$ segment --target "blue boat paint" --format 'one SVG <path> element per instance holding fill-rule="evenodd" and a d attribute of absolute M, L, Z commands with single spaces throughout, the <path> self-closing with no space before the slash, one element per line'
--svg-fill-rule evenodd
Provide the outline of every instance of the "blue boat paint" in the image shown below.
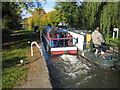
<path fill-rule="evenodd" d="M 41 42 L 43 54 L 44 54 L 44 57 L 46 61 L 50 60 L 50 58 L 48 54 L 45 49 L 45 47 L 43 43 L 44 42 Z"/>

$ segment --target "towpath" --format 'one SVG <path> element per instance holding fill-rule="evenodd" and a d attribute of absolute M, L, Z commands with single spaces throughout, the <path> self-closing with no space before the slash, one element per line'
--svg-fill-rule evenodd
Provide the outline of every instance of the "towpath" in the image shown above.
<path fill-rule="evenodd" d="M 24 80 L 17 82 L 14 86 L 14 88 L 52 88 L 50 81 L 49 74 L 47 67 L 46 62 L 44 59 L 44 56 L 40 55 L 38 50 L 34 45 L 34 52 L 35 50 L 34 56 L 30 56 L 30 53 L 28 53 L 28 56 L 32 57 L 31 58 L 31 63 L 29 67 L 29 71 L 27 75 L 27 79 L 26 77 Z"/>
<path fill-rule="evenodd" d="M 30 58 L 30 63 L 26 64 L 25 63 L 23 67 L 26 66 L 28 67 L 28 73 L 26 73 L 26 78 L 25 78 L 20 81 L 19 81 L 14 84 L 13 88 L 52 88 L 52 86 L 50 82 L 49 72 L 47 68 L 46 62 L 43 55 L 40 55 L 40 53 L 39 49 L 35 46 L 33 46 L 34 52 L 34 56 L 31 56 L 31 53 L 29 49 L 29 52 L 24 55 Z M 9 38 L 2 41 L 6 41 L 4 42 L 3 43 L 4 49 L 9 49 L 12 45 L 16 44 L 20 44 L 17 42 L 22 39 L 27 39 L 28 37 L 31 42 L 32 42 L 33 39 L 34 41 L 38 42 L 38 39 L 34 39 L 36 38 L 34 33 L 29 32 L 31 33 L 29 33 L 27 30 L 26 32 L 23 37 L 23 33 L 18 33 L 18 31 L 16 31 L 12 34 L 11 34 Z M 24 47 L 26 46 L 21 46 Z"/>

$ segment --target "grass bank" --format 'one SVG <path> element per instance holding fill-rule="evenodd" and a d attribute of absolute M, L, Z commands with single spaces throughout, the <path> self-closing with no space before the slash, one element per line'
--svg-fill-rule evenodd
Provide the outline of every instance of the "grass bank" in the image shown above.
<path fill-rule="evenodd" d="M 118 45 L 119 41 L 118 43 L 118 38 L 113 38 L 115 39 L 107 37 L 106 38 L 106 43 L 112 45 Z M 114 48 L 118 49 L 116 50 L 118 50 L 119 46 Z M 114 42 L 110 42 L 110 40 L 112 41 Z"/>
<path fill-rule="evenodd" d="M 2 77 L 2 88 L 12 88 L 15 82 L 16 82 L 26 77 L 27 70 L 29 67 L 30 59 L 28 55 L 27 57 L 27 53 L 31 52 L 30 51 L 30 44 L 28 44 L 28 41 L 32 41 L 37 39 L 36 38 L 35 34 L 33 34 L 33 31 L 24 30 L 20 30 L 16 32 L 10 36 L 6 37 L 7 41 L 6 39 L 6 43 L 5 41 L 2 46 L 3 46 L 2 57 L 2 67 L 3 65 L 2 72 L 3 72 L 2 75 L 3 79 Z M 21 67 L 17 67 L 16 65 L 20 64 L 20 61 L 21 59 L 25 61 L 24 62 L 25 65 Z"/>

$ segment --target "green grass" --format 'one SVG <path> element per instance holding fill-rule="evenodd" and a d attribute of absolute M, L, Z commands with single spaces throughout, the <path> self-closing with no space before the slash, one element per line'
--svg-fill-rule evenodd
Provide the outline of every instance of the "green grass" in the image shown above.
<path fill-rule="evenodd" d="M 109 44 L 109 40 L 111 40 L 118 43 L 118 38 L 114 38 L 116 39 L 106 37 L 106 43 Z M 111 44 L 116 45 L 115 43 L 111 43 Z"/>
<path fill-rule="evenodd" d="M 118 43 L 119 43 L 118 40 L 118 38 L 113 38 L 115 39 L 107 37 L 106 37 L 106 43 L 112 45 L 117 45 L 118 46 L 118 44 L 115 44 Z M 115 41 L 114 42 L 109 42 L 109 40 Z M 118 47 L 117 47 L 114 48 L 118 49 Z M 115 42 L 116 42 L 117 43 L 113 43 Z"/>
<path fill-rule="evenodd" d="M 3 88 L 12 88 L 12 87 L 16 81 L 20 80 L 24 78 L 25 78 L 25 74 L 27 71 L 27 66 L 20 67 L 16 67 L 17 64 L 20 64 L 20 60 L 23 59 L 24 61 L 24 63 L 26 63 L 30 62 L 28 58 L 28 57 L 25 56 L 25 55 L 28 51 L 29 50 L 27 47 L 23 49 L 17 49 L 9 50 L 5 50 L 3 53 L 3 59 L 2 57 L 3 61 Z"/>
<path fill-rule="evenodd" d="M 33 31 L 31 30 L 18 30 L 17 34 L 18 33 L 29 34 L 33 33 Z"/>
<path fill-rule="evenodd" d="M 29 51 L 30 53 L 30 46 L 27 41 L 29 41 L 35 39 L 34 36 L 30 36 L 30 35 L 32 32 L 30 34 L 30 31 L 28 35 L 26 35 L 22 35 L 18 38 L 17 38 L 16 42 L 14 39 L 15 44 L 9 45 L 9 48 L 3 49 L 2 56 L 2 67 L 3 65 L 2 71 L 3 69 L 2 74 L 3 77 L 2 80 L 3 78 L 2 83 L 2 88 L 12 88 L 15 82 L 19 81 L 20 80 L 21 80 L 26 77 L 26 76 L 28 65 L 30 62 L 30 57 L 27 57 L 26 55 Z M 17 64 L 20 64 L 20 61 L 21 59 L 25 61 L 24 62 L 25 65 L 21 67 L 16 67 Z M 21 30 L 20 32 L 25 32 L 25 34 L 26 34 L 27 30 L 26 31 Z M 19 37 L 17 36 L 13 38 Z"/>

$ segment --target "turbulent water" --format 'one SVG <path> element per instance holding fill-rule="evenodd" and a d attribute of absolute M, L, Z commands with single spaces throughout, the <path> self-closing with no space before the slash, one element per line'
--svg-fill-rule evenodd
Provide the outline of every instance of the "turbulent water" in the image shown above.
<path fill-rule="evenodd" d="M 73 55 L 64 55 L 60 56 L 55 56 L 51 58 L 52 59 L 47 61 L 48 68 L 50 72 L 51 82 L 54 88 L 118 88 L 118 71 L 112 68 L 106 68 L 100 67 L 97 65 L 92 64 L 83 58 L 79 56 L 80 57 Z"/>

